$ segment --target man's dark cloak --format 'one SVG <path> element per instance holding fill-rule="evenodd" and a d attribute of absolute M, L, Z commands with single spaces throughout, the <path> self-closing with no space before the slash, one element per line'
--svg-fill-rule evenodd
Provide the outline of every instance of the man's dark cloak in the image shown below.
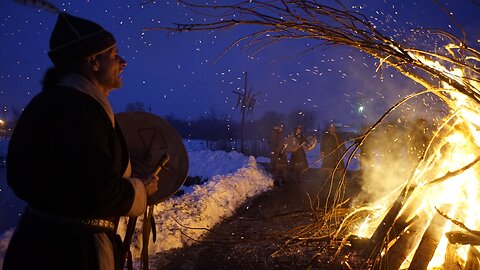
<path fill-rule="evenodd" d="M 74 219 L 91 218 L 99 218 L 113 220 L 127 213 L 133 204 L 135 193 L 133 186 L 128 180 L 122 177 L 128 165 L 128 155 L 127 148 L 120 129 L 113 127 L 110 119 L 100 104 L 90 96 L 72 88 L 58 86 L 43 91 L 34 98 L 25 109 L 20 118 L 13 133 L 9 146 L 7 160 L 7 182 L 18 197 L 27 202 L 30 207 L 55 215 Z M 12 238 L 5 260 L 4 269 L 42 269 L 45 264 L 57 266 L 49 269 L 97 269 L 98 265 L 94 240 L 94 229 L 82 227 L 72 229 L 72 225 L 53 222 L 23 215 Z M 118 260 L 119 237 L 109 230 L 106 235 L 111 240 Z M 28 255 L 28 260 L 22 260 L 22 252 Z"/>

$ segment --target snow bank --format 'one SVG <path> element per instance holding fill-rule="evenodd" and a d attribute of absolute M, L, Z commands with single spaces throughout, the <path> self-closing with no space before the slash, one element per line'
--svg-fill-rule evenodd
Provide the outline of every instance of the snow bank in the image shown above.
<path fill-rule="evenodd" d="M 273 188 L 273 181 L 263 169 L 258 167 L 254 157 L 246 157 L 236 152 L 230 152 L 202 150 L 197 152 L 190 152 L 189 156 L 192 164 L 189 176 L 206 176 L 211 179 L 201 185 L 195 185 L 182 196 L 172 198 L 155 206 L 154 213 L 157 230 L 157 240 L 154 244 L 150 238 L 149 253 L 152 254 L 190 245 L 197 240 L 202 240 L 210 229 L 227 217 L 231 216 L 240 205 L 244 203 L 246 199 Z M 143 216 L 137 220 L 135 235 L 132 240 L 131 250 L 134 258 L 138 258 L 141 252 Z M 121 219 L 119 226 L 119 235 L 124 235 L 128 219 Z"/>

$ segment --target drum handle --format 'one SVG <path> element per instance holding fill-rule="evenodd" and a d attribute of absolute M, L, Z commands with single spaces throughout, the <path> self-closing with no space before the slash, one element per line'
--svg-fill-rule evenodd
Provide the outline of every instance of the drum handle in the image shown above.
<path fill-rule="evenodd" d="M 162 168 L 168 169 L 168 167 L 166 167 L 166 165 L 170 159 L 170 157 L 169 153 L 165 153 L 162 158 L 160 162 L 160 164 L 154 172 L 154 175 L 158 175 L 160 172 Z"/>

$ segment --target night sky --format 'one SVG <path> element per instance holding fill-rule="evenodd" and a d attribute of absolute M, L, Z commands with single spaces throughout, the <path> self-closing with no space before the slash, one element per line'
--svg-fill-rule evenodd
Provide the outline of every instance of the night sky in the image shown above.
<path fill-rule="evenodd" d="M 126 1 L 82 0 L 68 2 L 50 0 L 53 4 L 71 14 L 95 21 L 115 35 L 120 53 L 129 63 L 123 74 L 124 87 L 112 92 L 109 97 L 115 112 L 124 111 L 128 102 L 143 102 L 147 110 L 162 116 L 170 115 L 184 119 L 194 119 L 214 112 L 218 116 L 226 115 L 238 120 L 240 112 L 235 108 L 237 97 L 232 91 L 244 91 L 244 72 L 248 73 L 247 88 L 252 89 L 258 100 L 251 118 L 259 118 L 268 110 L 286 114 L 298 110 L 312 111 L 323 121 L 337 121 L 347 124 L 360 120 L 373 122 L 391 105 L 407 94 L 420 88 L 390 68 L 383 69 L 382 73 L 375 72 L 375 60 L 351 48 L 343 47 L 321 47 L 309 52 L 304 52 L 319 42 L 313 40 L 287 41 L 268 48 L 255 55 L 252 50 L 235 47 L 214 63 L 231 42 L 250 30 L 245 28 L 218 32 L 171 33 L 164 31 L 143 31 L 145 27 L 170 26 L 174 23 L 197 22 L 203 18 L 171 1 L 163 1 L 142 5 L 142 1 Z M 0 5 L 0 34 L 2 38 L 0 45 L 0 107 L 7 110 L 7 117 L 15 110 L 21 110 L 40 89 L 39 83 L 46 69 L 52 65 L 47 55 L 49 37 L 58 15 L 19 4 L 11 0 L 1 0 Z M 391 1 L 370 0 L 366 1 L 343 1 L 347 6 L 367 14 L 375 24 L 386 31 L 408 34 L 410 29 L 421 26 L 439 28 L 460 34 L 454 23 L 432 0 L 412 1 Z M 470 0 L 440 0 L 442 4 L 454 15 L 466 32 L 471 46 L 478 49 L 480 34 L 480 5 Z M 357 115 L 357 109 L 360 104 L 365 107 L 363 115 Z M 335 1 L 322 1 L 329 4 Z"/>

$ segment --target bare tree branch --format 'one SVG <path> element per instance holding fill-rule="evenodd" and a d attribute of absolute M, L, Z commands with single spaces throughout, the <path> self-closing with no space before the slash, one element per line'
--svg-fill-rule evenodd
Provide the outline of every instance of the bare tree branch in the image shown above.
<path fill-rule="evenodd" d="M 479 91 L 467 77 L 446 73 L 441 69 L 447 66 L 451 69 L 461 69 L 465 75 L 473 74 L 478 75 L 480 71 L 477 65 L 480 58 L 479 52 L 465 44 L 466 36 L 461 27 L 457 25 L 464 35 L 461 39 L 450 33 L 438 29 L 418 30 L 411 33 L 417 38 L 427 38 L 446 41 L 439 49 L 434 47 L 423 50 L 401 41 L 396 40 L 378 31 L 376 26 L 372 23 L 362 14 L 347 9 L 340 1 L 335 1 L 340 8 L 323 5 L 315 1 L 274 0 L 268 1 L 239 1 L 235 4 L 213 5 L 207 5 L 195 4 L 187 0 L 177 0 L 182 4 L 194 11 L 205 15 L 210 20 L 200 23 L 174 23 L 175 27 L 164 26 L 160 27 L 147 28 L 143 30 L 165 30 L 177 32 L 194 31 L 228 30 L 242 26 L 256 26 L 252 33 L 239 38 L 221 53 L 221 57 L 232 48 L 239 45 L 244 49 L 253 48 L 253 55 L 276 43 L 286 39 L 314 39 L 324 46 L 335 45 L 344 45 L 355 48 L 380 60 L 380 64 L 386 64 L 393 67 L 402 74 L 429 89 L 436 88 L 440 82 L 446 83 L 455 89 L 475 100 L 480 101 Z M 448 102 L 449 97 L 443 96 L 444 92 L 436 92 L 444 101 Z M 441 61 L 443 65 L 435 65 L 434 61 Z M 437 4 L 448 14 L 448 13 L 438 2 Z"/>

